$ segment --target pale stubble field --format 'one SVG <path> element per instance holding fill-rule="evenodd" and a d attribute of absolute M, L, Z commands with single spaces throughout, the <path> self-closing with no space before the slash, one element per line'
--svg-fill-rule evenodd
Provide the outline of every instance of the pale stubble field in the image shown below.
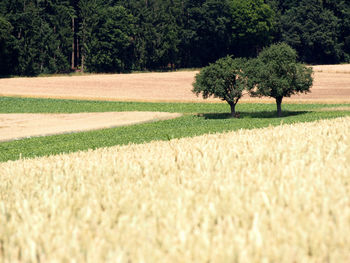
<path fill-rule="evenodd" d="M 177 72 L 155 73 L 116 74 L 104 75 L 67 76 L 51 77 L 0 79 L 0 96 L 16 96 L 50 98 L 81 99 L 127 101 L 182 102 L 205 102 L 201 97 L 196 97 L 191 91 L 194 78 L 198 71 L 181 71 Z M 334 65 L 332 66 L 314 66 L 314 85 L 311 90 L 312 92 L 307 94 L 297 95 L 284 99 L 288 102 L 304 102 L 308 103 L 319 102 L 350 102 L 350 65 Z M 245 96 L 241 101 L 260 102 L 271 102 L 271 99 L 258 99 Z M 209 102 L 218 102 L 218 99 L 210 99 Z"/>

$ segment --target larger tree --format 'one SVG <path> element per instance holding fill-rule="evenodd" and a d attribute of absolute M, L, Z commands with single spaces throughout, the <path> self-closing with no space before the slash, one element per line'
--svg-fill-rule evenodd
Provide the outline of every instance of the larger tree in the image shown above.
<path fill-rule="evenodd" d="M 289 97 L 294 94 L 301 93 L 308 93 L 313 83 L 312 72 L 312 68 L 304 66 L 304 65 L 297 62 L 297 55 L 296 51 L 283 42 L 282 44 L 275 44 L 263 50 L 259 55 L 257 59 L 251 60 L 247 72 L 249 77 L 251 92 L 250 90 L 251 95 L 260 97 L 265 96 L 273 98 L 276 100 L 278 118 L 282 116 L 282 110 L 281 105 L 284 97 Z"/>

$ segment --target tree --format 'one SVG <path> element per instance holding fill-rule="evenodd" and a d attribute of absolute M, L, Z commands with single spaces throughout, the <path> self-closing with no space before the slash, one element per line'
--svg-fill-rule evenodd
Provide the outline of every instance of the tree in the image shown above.
<path fill-rule="evenodd" d="M 128 10 L 121 6 L 113 6 L 100 10 L 99 14 L 99 20 L 91 37 L 91 41 L 88 56 L 86 61 L 89 71 L 100 72 L 120 72 L 132 70 L 132 61 L 133 55 L 132 38 L 134 34 L 134 18 L 128 11 Z"/>
<path fill-rule="evenodd" d="M 281 104 L 284 97 L 289 97 L 294 94 L 299 93 L 308 93 L 313 83 L 312 72 L 312 68 L 303 65 L 297 62 L 297 52 L 285 43 L 281 43 L 279 44 L 275 44 L 265 49 L 259 54 L 258 58 L 250 61 L 247 71 L 249 77 L 250 87 L 250 95 L 260 97 L 265 96 L 273 98 L 276 100 L 278 117 L 282 116 Z"/>
<path fill-rule="evenodd" d="M 29 0 L 25 1 L 13 0 L 7 3 L 0 5 L 1 12 L 6 11 L 5 19 L 11 24 L 11 33 L 8 37 L 10 47 L 6 56 L 11 61 L 3 63 L 12 66 L 7 70 L 9 74 L 24 75 L 36 75 L 42 73 L 46 73 L 65 72 L 69 70 L 69 58 L 70 54 L 69 45 L 71 32 L 70 29 L 70 13 L 74 11 L 69 7 L 69 2 L 64 0 L 53 0 L 39 1 Z"/>
<path fill-rule="evenodd" d="M 46 37 L 50 37 L 50 42 L 46 45 L 50 48 L 47 50 L 48 60 L 49 61 L 46 66 L 46 70 L 50 73 L 61 72 L 68 72 L 72 69 L 70 65 L 72 52 L 73 32 L 71 27 L 72 25 L 72 17 L 74 17 L 74 10 L 73 6 L 70 6 L 70 2 L 67 0 L 46 0 L 43 4 L 43 15 L 48 24 L 50 28 Z"/>
<path fill-rule="evenodd" d="M 350 0 L 345 0 L 0 0 L 0 75 L 36 75 L 42 73 L 68 72 L 77 69 L 104 72 L 138 70 L 158 70 L 195 67 L 202 67 L 228 55 L 239 57 L 255 57 L 262 48 L 276 42 L 284 42 L 296 49 L 301 61 L 316 64 L 350 62 Z"/>
<path fill-rule="evenodd" d="M 11 34 L 12 29 L 13 29 L 11 24 L 3 17 L 2 17 L 0 13 L 0 62 L 1 60 L 0 67 L 0 76 L 5 75 L 11 73 L 11 69 L 7 66 L 11 64 L 11 56 L 12 48 L 11 46 L 13 38 Z"/>
<path fill-rule="evenodd" d="M 318 0 L 303 0 L 298 3 L 298 6 L 288 9 L 281 19 L 282 31 L 282 40 L 292 47 L 296 49 L 302 61 L 309 63 L 325 64 L 338 63 L 341 59 L 342 53 L 341 46 L 338 39 L 340 35 L 340 19 L 337 18 L 332 10 L 325 8 L 323 3 Z"/>
<path fill-rule="evenodd" d="M 16 36 L 16 47 L 18 55 L 16 64 L 13 70 L 15 74 L 22 75 L 36 75 L 40 73 L 44 56 L 44 48 L 46 43 L 43 40 L 43 32 L 47 29 L 46 24 L 41 15 L 41 8 L 36 1 L 20 1 L 16 0 L 10 2 L 8 10 L 9 12 L 9 21 L 13 27 L 12 33 Z"/>
<path fill-rule="evenodd" d="M 333 1 L 325 3 L 330 6 L 329 7 L 339 19 L 340 28 L 340 32 L 338 36 L 339 44 L 342 48 L 344 52 L 341 52 L 342 56 L 341 57 L 341 61 L 350 62 L 350 2 L 348 1 L 337 1 L 335 0 Z"/>
<path fill-rule="evenodd" d="M 79 23 L 78 33 L 77 34 L 80 45 L 77 49 L 79 49 L 81 57 L 80 62 L 81 71 L 84 72 L 85 68 L 85 60 L 89 54 L 89 50 L 91 46 L 91 42 L 94 41 L 93 36 L 93 31 L 96 30 L 96 24 L 97 26 L 99 16 L 103 16 L 103 20 L 107 18 L 107 14 L 98 11 L 105 10 L 107 9 L 100 9 L 99 2 L 98 0 L 79 0 L 77 7 Z M 115 15 L 112 12 L 111 16 Z M 113 10 L 110 11 L 113 12 Z"/>
<path fill-rule="evenodd" d="M 206 67 L 204 67 L 196 76 L 192 91 L 198 96 L 201 92 L 204 99 L 206 99 L 211 96 L 221 99 L 229 104 L 231 109 L 231 117 L 236 117 L 235 107 L 239 100 L 243 95 L 243 91 L 248 88 L 247 83 L 248 85 L 247 79 L 245 75 L 245 68 L 246 60 L 239 58 L 234 59 L 229 56 L 220 59 Z"/>
<path fill-rule="evenodd" d="M 203 3 L 201 8 L 202 14 L 197 32 L 199 38 L 198 45 L 193 52 L 195 56 L 199 57 L 202 61 L 200 66 L 214 62 L 220 58 L 228 55 L 232 46 L 232 32 L 231 27 L 232 23 L 232 13 L 230 7 L 230 0 L 208 0 Z"/>
<path fill-rule="evenodd" d="M 275 25 L 276 15 L 274 11 L 269 5 L 264 3 L 264 0 L 231 0 L 232 26 L 233 43 L 234 43 L 236 55 L 245 56 L 255 56 L 261 48 L 269 44 L 272 40 L 272 35 Z"/>

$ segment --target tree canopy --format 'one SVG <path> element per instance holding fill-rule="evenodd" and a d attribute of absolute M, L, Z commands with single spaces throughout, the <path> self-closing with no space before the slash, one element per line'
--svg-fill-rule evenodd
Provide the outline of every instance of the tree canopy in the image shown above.
<path fill-rule="evenodd" d="M 259 54 L 258 58 L 250 61 L 247 71 L 251 83 L 249 87 L 251 95 L 260 97 L 265 96 L 273 98 L 276 100 L 277 108 L 277 115 L 280 117 L 282 113 L 281 105 L 284 97 L 289 97 L 292 95 L 299 93 L 305 93 L 309 92 L 313 82 L 312 73 L 312 68 L 304 66 L 303 64 L 297 62 L 297 52 L 285 43 L 279 43 L 266 48 Z"/>
<path fill-rule="evenodd" d="M 0 75 L 37 75 L 41 73 L 57 73 L 78 70 L 94 72 L 122 72 L 136 70 L 168 70 L 178 68 L 202 67 L 230 54 L 236 57 L 255 57 L 265 47 L 273 43 L 285 42 L 297 51 L 299 60 L 312 64 L 316 63 L 321 64 L 350 62 L 350 2 L 342 0 L 337 1 L 301 0 L 145 0 L 27 0 L 1 0 L 0 5 Z"/>
<path fill-rule="evenodd" d="M 193 86 L 193 91 L 197 96 L 201 93 L 205 100 L 211 96 L 215 98 L 219 98 L 229 104 L 231 109 L 231 117 L 235 117 L 235 107 L 239 100 L 243 95 L 243 91 L 248 89 L 248 82 L 245 73 L 245 68 L 246 60 L 241 58 L 234 59 L 229 56 L 220 59 L 206 67 L 203 68 L 196 76 Z"/>

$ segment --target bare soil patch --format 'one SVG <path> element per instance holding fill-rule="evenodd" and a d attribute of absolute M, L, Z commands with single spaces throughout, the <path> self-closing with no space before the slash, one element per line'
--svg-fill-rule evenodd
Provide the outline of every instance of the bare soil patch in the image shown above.
<path fill-rule="evenodd" d="M 146 122 L 175 118 L 182 115 L 177 113 L 153 112 L 105 112 L 103 113 L 89 113 L 67 114 L 0 114 L 0 141 L 6 141 L 29 137 L 50 135 L 57 134 L 83 131 L 129 125 Z"/>
<path fill-rule="evenodd" d="M 55 98 L 101 100 L 126 101 L 145 101 L 168 102 L 219 102 L 219 99 L 214 99 L 204 100 L 191 92 L 195 76 L 199 71 L 187 71 L 183 72 L 121 74 L 48 77 L 0 79 L 0 96 L 13 96 Z M 285 102 L 350 102 L 350 65 L 329 65 L 325 66 L 314 66 L 315 73 L 314 85 L 311 93 L 298 95 L 285 99 Z M 268 99 L 258 99 L 245 96 L 241 101 L 252 102 L 269 102 L 274 100 Z"/>

